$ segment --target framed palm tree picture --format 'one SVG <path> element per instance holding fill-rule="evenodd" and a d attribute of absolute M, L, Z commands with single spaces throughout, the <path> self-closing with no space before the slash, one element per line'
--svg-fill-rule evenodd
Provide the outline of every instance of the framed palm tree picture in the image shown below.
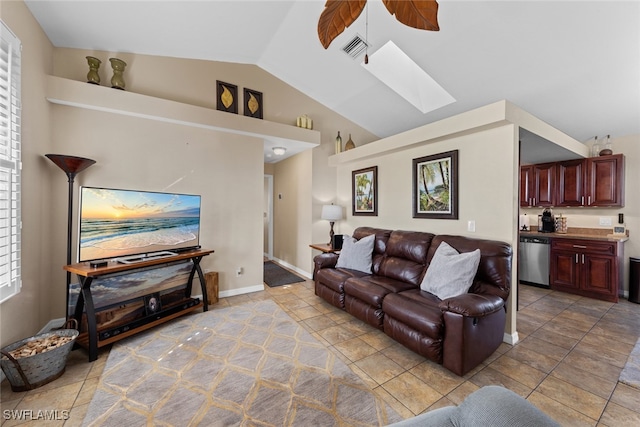
<path fill-rule="evenodd" d="M 377 166 L 357 170 L 352 172 L 352 213 L 355 217 L 357 215 L 368 216 L 377 216 Z"/>
<path fill-rule="evenodd" d="M 458 219 L 458 150 L 413 159 L 413 218 L 452 219 Z"/>

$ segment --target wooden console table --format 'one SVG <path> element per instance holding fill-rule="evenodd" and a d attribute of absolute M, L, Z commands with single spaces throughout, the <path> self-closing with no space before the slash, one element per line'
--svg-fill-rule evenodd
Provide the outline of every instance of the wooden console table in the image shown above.
<path fill-rule="evenodd" d="M 87 327 L 88 331 L 80 334 L 75 342 L 89 350 L 89 361 L 97 360 L 97 349 L 104 346 L 170 320 L 202 307 L 204 312 L 208 310 L 208 299 L 204 276 L 200 266 L 201 259 L 215 251 L 200 249 L 184 252 L 168 257 L 152 259 L 129 264 L 125 264 L 114 261 L 109 262 L 107 266 L 101 267 L 91 267 L 88 262 L 66 265 L 63 269 L 77 275 L 80 282 L 80 292 L 72 317 L 76 319 L 80 328 L 83 314 L 86 310 Z M 185 291 L 185 304 L 172 310 L 168 313 L 162 313 L 147 319 L 139 324 L 123 327 L 121 331 L 108 338 L 100 340 L 98 335 L 96 313 L 91 290 L 91 283 L 96 278 L 110 274 L 144 268 L 157 268 L 165 264 L 190 260 L 193 265 L 190 273 Z M 193 279 L 197 272 L 201 287 L 203 300 L 190 299 Z"/>

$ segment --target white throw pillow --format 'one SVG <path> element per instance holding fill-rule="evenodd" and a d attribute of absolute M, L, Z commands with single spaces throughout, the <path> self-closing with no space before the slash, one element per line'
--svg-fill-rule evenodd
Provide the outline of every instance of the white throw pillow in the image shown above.
<path fill-rule="evenodd" d="M 346 268 L 361 271 L 367 273 L 371 273 L 372 267 L 372 255 L 375 239 L 375 235 L 370 235 L 359 240 L 359 241 L 350 236 L 344 236 L 343 245 L 335 268 Z"/>
<path fill-rule="evenodd" d="M 420 286 L 422 290 L 432 293 L 442 300 L 467 293 L 472 284 L 477 271 L 481 256 L 479 248 L 472 252 L 460 253 L 454 248 L 445 242 L 442 242 L 437 249 L 433 257 L 422 282 Z"/>

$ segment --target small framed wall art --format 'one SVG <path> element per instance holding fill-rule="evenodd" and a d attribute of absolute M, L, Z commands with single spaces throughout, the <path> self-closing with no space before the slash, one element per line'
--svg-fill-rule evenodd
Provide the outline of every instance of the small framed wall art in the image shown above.
<path fill-rule="evenodd" d="M 216 106 L 217 110 L 238 114 L 237 88 L 236 85 L 231 84 L 217 80 L 216 82 L 217 90 L 217 99 Z"/>
<path fill-rule="evenodd" d="M 378 184 L 377 179 L 377 166 L 357 170 L 352 172 L 352 214 L 355 216 L 377 216 L 377 188 Z"/>
<path fill-rule="evenodd" d="M 413 218 L 450 219 L 458 219 L 458 150 L 413 159 Z"/>
<path fill-rule="evenodd" d="M 250 117 L 261 119 L 263 119 L 263 97 L 262 93 L 248 88 L 244 88 L 244 115 Z"/>

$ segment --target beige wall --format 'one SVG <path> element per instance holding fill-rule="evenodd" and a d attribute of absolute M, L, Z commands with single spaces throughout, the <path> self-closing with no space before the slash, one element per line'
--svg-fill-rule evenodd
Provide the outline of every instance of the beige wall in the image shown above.
<path fill-rule="evenodd" d="M 0 305 L 0 344 L 5 345 L 38 332 L 55 314 L 62 312 L 64 303 L 57 308 L 50 304 L 51 299 L 60 289 L 51 283 L 64 281 L 65 276 L 59 263 L 54 270 L 50 254 L 51 230 L 53 223 L 50 214 L 51 200 L 50 191 L 53 178 L 66 184 L 66 178 L 60 170 L 50 173 L 43 155 L 51 150 L 49 106 L 45 99 L 44 76 L 52 72 L 53 47 L 23 2 L 3 2 L 0 8 L 0 17 L 19 38 L 22 43 L 22 154 L 22 286 L 21 293 Z"/>
<path fill-rule="evenodd" d="M 320 217 L 321 205 L 335 198 L 336 184 L 334 170 L 327 165 L 328 156 L 334 154 L 335 136 L 339 130 L 344 135 L 351 134 L 357 145 L 376 140 L 375 136 L 254 65 L 183 59 L 72 49 L 56 49 L 54 61 L 54 72 L 56 76 L 82 81 L 86 80 L 87 67 L 85 57 L 89 55 L 97 57 L 103 61 L 100 70 L 101 84 L 109 86 L 112 73 L 107 58 L 115 56 L 128 63 L 124 74 L 127 91 L 178 101 L 208 108 L 215 108 L 216 91 L 215 84 L 217 79 L 237 85 L 239 96 L 245 86 L 263 92 L 264 98 L 264 120 L 293 125 L 298 115 L 307 114 L 313 119 L 314 129 L 321 132 L 321 145 L 312 150 L 312 155 L 295 156 L 284 161 L 268 165 L 265 173 L 274 173 L 274 194 L 287 193 L 287 198 L 285 202 L 274 199 L 274 257 L 291 264 L 305 272 L 312 272 L 312 258 L 315 253 L 307 246 L 328 234 L 328 225 L 310 219 Z M 279 214 L 287 218 L 294 212 L 306 212 L 307 220 L 287 222 Z M 297 171 L 310 174 L 305 180 L 291 177 Z M 287 212 L 277 208 L 287 205 Z M 282 173 L 287 179 L 277 177 Z"/>
<path fill-rule="evenodd" d="M 510 241 L 513 237 L 511 204 L 514 185 L 512 181 L 512 170 L 514 150 L 512 136 L 512 125 L 436 142 L 426 142 L 414 148 L 338 167 L 338 202 L 346 208 L 347 218 L 339 223 L 339 232 L 349 234 L 357 227 L 369 225 L 377 227 L 433 232 L 439 234 L 455 234 Z M 429 219 L 412 219 L 412 159 L 457 149 L 459 153 L 459 220 Z M 352 216 L 351 207 L 351 188 L 352 170 L 378 165 L 378 217 Z M 475 221 L 477 230 L 473 233 L 467 231 L 467 221 Z M 498 185 L 501 191 L 495 191 Z"/>
<path fill-rule="evenodd" d="M 346 219 L 337 223 L 336 233 L 351 234 L 356 227 L 363 226 L 430 232 L 436 234 L 452 234 L 504 241 L 517 246 L 517 226 L 514 220 L 517 212 L 516 199 L 516 183 L 517 169 L 513 161 L 517 158 L 516 127 L 510 124 L 495 128 L 466 135 L 427 141 L 397 152 L 344 164 L 337 167 L 338 181 L 338 204 L 345 207 Z M 412 219 L 412 159 L 457 149 L 459 153 L 459 220 L 427 219 Z M 351 207 L 351 187 L 352 171 L 371 166 L 378 166 L 378 217 L 352 216 Z M 515 286 L 512 282 L 512 293 L 510 297 L 506 332 L 511 335 L 515 330 Z M 475 221 L 476 232 L 467 231 L 468 221 Z M 517 265 L 515 256 L 513 266 Z"/>
<path fill-rule="evenodd" d="M 262 212 L 261 208 L 263 197 L 263 147 L 260 139 L 208 130 L 71 107 L 57 105 L 53 107 L 53 149 L 95 159 L 98 163 L 77 176 L 78 185 L 197 194 L 202 195 L 200 244 L 205 248 L 214 249 L 216 253 L 203 259 L 203 270 L 218 271 L 220 292 L 262 284 Z M 66 205 L 53 203 L 54 222 L 63 224 L 66 217 Z M 54 265 L 63 265 L 64 259 L 61 255 L 64 245 L 54 245 Z M 61 200 L 65 190 L 63 179 L 54 186 L 54 200 Z M 57 228 L 52 241 L 64 243 L 64 230 Z M 241 267 L 245 273 L 236 278 L 235 270 Z M 193 294 L 199 294 L 197 287 Z"/>
<path fill-rule="evenodd" d="M 309 247 L 311 235 L 310 231 L 312 198 L 311 193 L 312 189 L 311 172 L 313 154 L 310 150 L 279 162 L 275 165 L 274 188 L 274 236 L 274 257 L 308 272 L 308 267 L 310 263 Z"/>
<path fill-rule="evenodd" d="M 56 49 L 54 64 L 54 75 L 75 80 L 85 80 L 87 69 L 85 55 L 95 56 L 103 61 L 100 71 L 101 85 L 108 85 L 111 77 L 111 70 L 107 59 L 115 55 L 128 63 L 124 74 L 128 91 L 169 99 L 209 108 L 215 108 L 215 80 L 221 80 L 237 85 L 240 94 L 244 86 L 264 93 L 264 120 L 294 125 L 298 115 L 307 114 L 313 119 L 314 129 L 321 132 L 321 146 L 314 149 L 311 162 L 306 156 L 291 158 L 273 165 L 276 175 L 280 172 L 290 177 L 289 169 L 304 170 L 312 174 L 307 185 L 295 179 L 291 180 L 274 179 L 274 194 L 286 192 L 288 196 L 286 203 L 289 209 L 308 210 L 311 202 L 309 217 L 319 218 L 322 203 L 335 198 L 335 174 L 327 164 L 328 156 L 334 154 L 335 135 L 341 130 L 345 143 L 350 132 L 357 145 L 377 139 L 377 137 L 303 94 L 256 66 L 250 65 L 127 54 L 70 49 Z M 277 226 L 280 211 L 275 210 L 274 256 L 307 272 L 311 271 L 313 253 L 308 246 L 328 233 L 327 226 L 316 221 L 302 221 L 294 231 L 289 227 Z M 274 200 L 274 210 L 279 201 Z"/>
<path fill-rule="evenodd" d="M 640 181 L 640 135 L 631 135 L 612 139 L 614 153 L 621 153 L 625 155 L 625 206 L 619 209 L 607 208 L 553 208 L 554 214 L 562 214 L 567 217 L 568 227 L 603 228 L 612 228 L 599 225 L 599 219 L 603 217 L 611 219 L 613 225 L 618 222 L 618 213 L 623 213 L 627 227 L 630 233 L 630 238 L 624 245 L 624 288 L 627 292 L 629 288 L 629 257 L 640 258 L 640 191 L 637 186 Z M 523 208 L 522 212 L 531 216 L 530 222 L 537 224 L 535 219 L 542 210 L 538 208 Z"/>
<path fill-rule="evenodd" d="M 262 211 L 251 209 L 254 203 L 263 203 L 263 170 L 273 170 L 276 218 L 275 231 L 276 257 L 310 273 L 314 254 L 307 244 L 327 241 L 329 225 L 319 219 L 322 204 L 335 201 L 346 206 L 347 219 L 336 224 L 337 232 L 347 233 L 360 225 L 367 225 L 444 232 L 515 241 L 514 226 L 517 216 L 508 206 L 517 204 L 515 177 L 510 181 L 505 177 L 517 167 L 517 154 L 507 140 L 513 140 L 514 129 L 508 126 L 477 135 L 442 140 L 368 161 L 329 168 L 327 158 L 333 154 L 335 135 L 340 130 L 346 142 L 349 132 L 358 147 L 378 138 L 257 67 L 249 65 L 58 48 L 54 49 L 22 1 L 2 2 L 0 17 L 22 40 L 23 90 L 23 292 L 0 306 L 0 341 L 2 345 L 35 333 L 51 319 L 62 316 L 64 299 L 65 228 L 67 187 L 63 173 L 42 156 L 50 151 L 96 158 L 98 163 L 78 176 L 78 184 L 175 191 L 203 194 L 205 220 L 202 244 L 217 251 L 205 261 L 203 267 L 220 271 L 221 291 L 235 291 L 262 283 Z M 308 114 L 321 134 L 321 146 L 265 169 L 260 144 L 254 139 L 181 126 L 52 105 L 46 101 L 45 76 L 54 75 L 78 81 L 86 80 L 86 55 L 98 56 L 103 62 L 100 73 L 103 85 L 108 86 L 111 75 L 108 58 L 115 55 L 128 63 L 125 73 L 128 91 L 215 109 L 215 80 L 220 80 L 264 92 L 265 120 L 292 125 L 299 114 Z M 412 158 L 452 149 L 460 149 L 460 219 L 456 221 L 411 219 L 410 203 L 410 171 Z M 379 218 L 354 218 L 349 215 L 351 170 L 376 164 L 380 167 Z M 638 135 L 620 140 L 620 151 L 627 155 L 627 205 L 623 210 L 633 237 L 626 246 L 626 256 L 640 256 L 639 225 L 640 200 L 630 182 L 638 182 L 640 158 Z M 597 215 L 574 212 L 575 224 L 592 224 Z M 485 182 L 500 182 L 505 191 L 493 192 Z M 466 233 L 466 222 L 475 219 L 477 233 Z M 244 266 L 245 274 L 236 279 L 235 268 Z"/>
<path fill-rule="evenodd" d="M 60 48 L 53 48 L 23 2 L 3 2 L 1 17 L 23 41 L 23 187 L 25 194 L 23 201 L 23 289 L 21 294 L 2 305 L 2 344 L 35 333 L 49 321 L 63 316 L 65 295 L 63 266 L 66 252 L 66 206 L 67 188 L 65 175 L 42 155 L 51 152 L 84 156 L 97 160 L 97 164 L 76 177 L 74 217 L 77 209 L 77 186 L 88 185 L 203 194 L 203 246 L 217 250 L 215 254 L 202 261 L 204 269 L 220 271 L 220 291 L 232 294 L 262 285 L 262 212 L 252 207 L 263 202 L 263 170 L 280 171 L 287 178 L 276 181 L 283 188 L 274 191 L 287 194 L 285 220 L 280 222 L 279 255 L 304 271 L 310 271 L 312 253 L 308 246 L 314 239 L 311 225 L 312 193 L 314 186 L 335 198 L 335 174 L 321 172 L 317 183 L 311 183 L 312 165 L 317 165 L 321 171 L 328 171 L 326 157 L 334 152 L 322 148 L 298 155 L 281 166 L 263 167 L 262 141 L 248 137 L 233 136 L 220 132 L 50 104 L 46 100 L 45 76 L 51 75 L 84 82 L 88 70 L 85 55 L 96 56 L 103 61 L 100 71 L 103 86 L 109 86 L 111 74 L 108 58 L 116 56 L 128 62 L 124 75 L 128 91 L 215 109 L 215 80 L 221 80 L 237 85 L 241 94 L 244 86 L 264 93 L 264 120 L 293 125 L 300 114 L 308 114 L 332 151 L 334 136 L 338 130 L 352 133 L 355 141 L 367 142 L 377 138 L 254 65 L 248 65 Z M 243 267 L 244 273 L 241 277 L 234 276 L 237 267 Z M 303 221 L 288 220 L 292 214 Z M 22 319 L 17 328 L 14 319 Z"/>

